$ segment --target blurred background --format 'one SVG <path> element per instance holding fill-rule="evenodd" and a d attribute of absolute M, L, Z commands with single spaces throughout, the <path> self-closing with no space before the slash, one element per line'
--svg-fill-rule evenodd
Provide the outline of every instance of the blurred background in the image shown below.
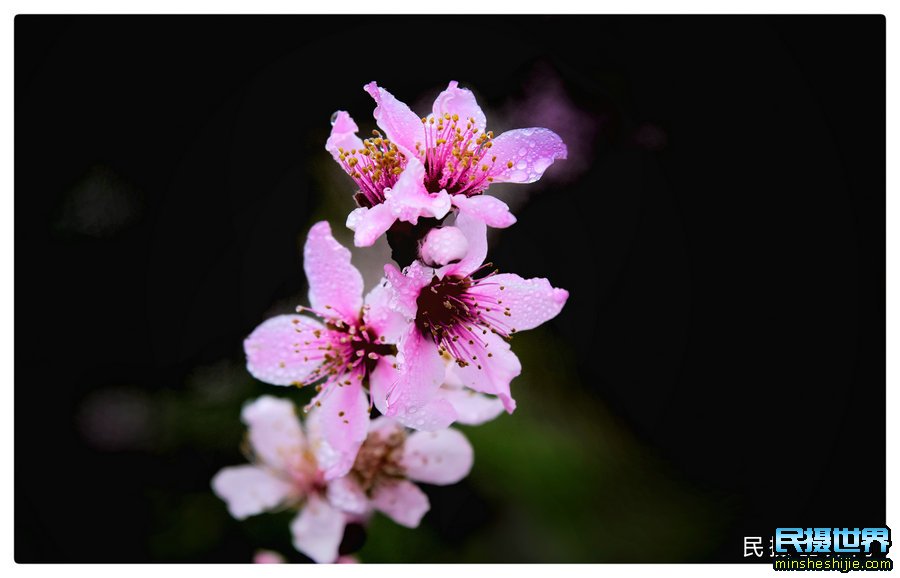
<path fill-rule="evenodd" d="M 275 549 L 297 563 L 305 559 L 290 546 L 289 512 L 233 521 L 208 481 L 220 467 L 242 463 L 240 406 L 260 394 L 286 395 L 302 405 L 309 393 L 257 383 L 245 370 L 241 341 L 261 320 L 307 302 L 299 249 L 311 224 L 326 218 L 345 245 L 353 185 L 323 149 L 333 111 L 349 110 L 365 133 L 375 127 L 363 84 L 374 79 L 422 114 L 451 79 L 476 92 L 493 131 L 540 125 L 558 132 L 570 152 L 535 185 L 491 188 L 515 209 L 519 223 L 492 236 L 491 260 L 504 271 L 547 278 L 572 294 L 560 317 L 512 341 L 524 371 L 511 385 L 519 410 L 478 428 L 462 427 L 476 449 L 470 477 L 451 487 L 425 487 L 433 506 L 418 530 L 408 530 L 377 514 L 367 533 L 351 540 L 363 562 L 743 562 L 743 536 L 770 536 L 778 526 L 884 526 L 885 21 L 873 17 L 17 17 L 15 26 L 16 192 L 15 556 L 18 562 L 249 562 L 258 548 Z M 353 255 L 371 287 L 388 255 L 385 245 Z"/>

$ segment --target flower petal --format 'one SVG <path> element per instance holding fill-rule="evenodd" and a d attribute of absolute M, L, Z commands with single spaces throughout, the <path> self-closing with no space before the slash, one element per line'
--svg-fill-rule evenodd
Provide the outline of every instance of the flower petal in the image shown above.
<path fill-rule="evenodd" d="M 517 332 L 535 328 L 559 314 L 568 299 L 567 290 L 552 287 L 548 280 L 544 278 L 524 279 L 516 274 L 497 274 L 476 285 L 473 291 L 488 297 L 490 301 L 502 302 L 498 309 L 502 307 L 505 312 L 496 325 L 513 329 Z"/>
<path fill-rule="evenodd" d="M 433 104 L 433 116 L 441 117 L 446 113 L 451 115 L 458 114 L 462 121 L 474 118 L 476 126 L 482 133 L 486 126 L 486 117 L 477 103 L 474 95 L 470 90 L 458 88 L 458 81 L 451 81 L 447 89 L 440 93 Z M 465 129 L 465 123 L 460 127 Z"/>
<path fill-rule="evenodd" d="M 391 211 L 390 207 L 382 203 L 371 208 L 361 207 L 353 210 L 348 216 L 345 226 L 354 231 L 354 245 L 358 247 L 368 247 L 373 245 L 377 239 L 391 227 L 396 220 L 396 216 Z"/>
<path fill-rule="evenodd" d="M 380 413 L 385 414 L 387 410 L 387 396 L 399 379 L 400 375 L 398 371 L 395 357 L 391 356 L 386 356 L 379 359 L 373 370 L 369 375 L 369 385 L 370 395 L 373 403 Z"/>
<path fill-rule="evenodd" d="M 480 363 L 472 362 L 464 368 L 453 364 L 447 369 L 467 387 L 483 393 L 498 395 L 508 413 L 512 413 L 515 408 L 515 402 L 510 395 L 510 382 L 521 373 L 521 365 L 518 359 L 510 349 L 508 343 L 498 336 L 492 333 L 488 333 L 481 337 L 486 346 L 477 343 L 470 348 L 478 355 Z"/>
<path fill-rule="evenodd" d="M 422 265 L 419 261 L 415 261 L 402 272 L 393 264 L 389 263 L 384 266 L 385 277 L 388 283 L 391 294 L 389 306 L 409 320 L 415 319 L 417 311 L 417 300 L 422 289 L 430 283 L 434 275 L 434 271 L 430 268 Z"/>
<path fill-rule="evenodd" d="M 222 468 L 212 479 L 212 489 L 218 497 L 225 501 L 230 514 L 235 518 L 239 520 L 274 509 L 280 505 L 290 497 L 293 490 L 292 485 L 278 477 L 270 471 L 251 465 Z"/>
<path fill-rule="evenodd" d="M 363 87 L 372 97 L 377 105 L 373 113 L 379 127 L 385 132 L 386 136 L 406 154 L 407 158 L 412 158 L 414 154 L 416 143 L 424 143 L 424 131 L 421 120 L 407 105 L 398 100 L 386 90 L 377 86 L 376 82 L 371 82 Z"/>
<path fill-rule="evenodd" d="M 474 426 L 483 424 L 494 419 L 505 410 L 502 401 L 498 398 L 485 395 L 464 387 L 452 387 L 445 382 L 438 394 L 446 399 L 454 408 L 457 414 L 457 423 Z M 456 375 L 451 367 L 448 371 L 448 382 L 450 377 Z"/>
<path fill-rule="evenodd" d="M 407 480 L 398 480 L 380 485 L 375 489 L 372 500 L 373 506 L 401 525 L 411 528 L 417 528 L 424 514 L 431 508 L 428 498 L 415 484 Z"/>
<path fill-rule="evenodd" d="M 309 377 L 322 363 L 322 357 L 316 347 L 326 344 L 326 340 L 315 336 L 316 331 L 328 332 L 321 323 L 308 317 L 296 315 L 280 315 L 267 320 L 256 328 L 244 342 L 244 348 L 247 359 L 247 369 L 255 378 L 270 384 L 283 386 L 306 382 Z"/>
<path fill-rule="evenodd" d="M 365 493 L 356 481 L 351 477 L 342 477 L 328 482 L 327 491 L 327 498 L 331 505 L 345 512 L 358 515 L 363 515 L 369 511 L 369 501 Z"/>
<path fill-rule="evenodd" d="M 457 430 L 449 428 L 443 430 L 428 432 L 417 432 L 410 435 L 404 445 L 404 451 L 401 462 L 409 479 L 437 485 L 447 485 L 456 483 L 469 474 L 473 464 L 473 450 L 471 445 L 463 434 Z"/>
<path fill-rule="evenodd" d="M 487 234 L 485 222 L 476 216 L 461 211 L 456 220 L 455 226 L 462 231 L 468 241 L 468 249 L 465 257 L 458 262 L 443 267 L 437 270 L 436 274 L 442 278 L 449 275 L 467 276 L 476 270 L 483 264 L 487 254 Z"/>
<path fill-rule="evenodd" d="M 386 279 L 382 279 L 366 296 L 363 314 L 364 324 L 371 329 L 374 333 L 383 343 L 396 344 L 402 335 L 407 325 L 406 321 L 402 315 L 389 306 L 394 295 Z"/>
<path fill-rule="evenodd" d="M 335 455 L 325 464 L 319 464 L 327 481 L 347 474 L 352 467 L 359 449 L 366 437 L 369 423 L 368 401 L 361 383 L 357 378 L 347 375 L 329 386 L 330 390 L 320 397 L 320 405 L 314 409 L 320 421 L 322 436 Z"/>
<path fill-rule="evenodd" d="M 449 402 L 437 396 L 437 391 L 443 381 L 446 370 L 445 362 L 440 356 L 434 343 L 423 336 L 414 324 L 410 324 L 406 334 L 398 346 L 398 361 L 400 368 L 400 377 L 388 395 L 386 415 L 413 429 L 431 431 L 445 428 L 456 419 L 456 414 Z"/>
<path fill-rule="evenodd" d="M 544 128 L 525 128 L 505 132 L 493 139 L 491 153 L 497 157 L 491 176 L 497 182 L 531 183 L 537 181 L 548 167 L 557 159 L 566 159 L 567 149 L 561 138 L 554 132 Z"/>
<path fill-rule="evenodd" d="M 295 472 L 301 470 L 306 441 L 294 404 L 289 400 L 266 395 L 244 406 L 240 417 L 248 427 L 248 435 L 251 446 L 257 459 L 276 471 L 285 472 Z"/>
<path fill-rule="evenodd" d="M 484 195 L 478 195 L 471 198 L 461 194 L 453 196 L 453 205 L 459 209 L 460 214 L 466 214 L 479 219 L 489 226 L 496 228 L 505 228 L 510 226 L 516 222 L 516 218 L 510 211 L 508 206 L 502 201 L 495 197 Z"/>
<path fill-rule="evenodd" d="M 309 498 L 305 506 L 291 523 L 290 527 L 293 538 L 293 544 L 296 549 L 318 563 L 334 563 L 338 557 L 338 549 L 342 540 L 346 521 L 345 515 L 317 495 L 313 494 Z"/>
<path fill-rule="evenodd" d="M 335 316 L 350 324 L 357 324 L 362 306 L 363 282 L 361 274 L 351 263 L 351 252 L 341 245 L 333 238 L 328 222 L 320 221 L 311 228 L 304 247 L 304 268 L 309 285 L 309 297 L 312 308 L 327 316 Z"/>
<path fill-rule="evenodd" d="M 418 217 L 427 217 L 442 219 L 449 211 L 451 207 L 451 199 L 445 190 L 437 193 L 429 193 L 424 185 L 425 171 L 424 165 L 417 159 L 413 157 L 408 162 L 393 188 L 384 190 L 385 200 L 384 205 L 390 207 L 391 212 L 397 219 L 417 225 Z"/>
<path fill-rule="evenodd" d="M 364 149 L 362 141 L 356 134 L 359 130 L 357 125 L 346 111 L 337 111 L 329 138 L 327 139 L 325 148 L 332 156 L 335 160 L 339 160 L 340 148 L 347 152 L 354 150 L 360 150 Z"/>

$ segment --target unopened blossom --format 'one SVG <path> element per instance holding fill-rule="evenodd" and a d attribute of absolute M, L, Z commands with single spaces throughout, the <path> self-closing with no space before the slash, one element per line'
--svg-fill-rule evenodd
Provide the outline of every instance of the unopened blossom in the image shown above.
<path fill-rule="evenodd" d="M 432 266 L 441 266 L 460 261 L 468 252 L 468 242 L 463 232 L 455 226 L 432 228 L 422 239 L 419 250 L 419 256 L 423 263 Z"/>
<path fill-rule="evenodd" d="M 380 511 L 399 524 L 412 528 L 417 527 L 430 506 L 428 497 L 414 482 L 422 482 L 437 485 L 449 485 L 459 481 L 468 475 L 473 463 L 473 449 L 463 434 L 453 428 L 430 432 L 408 432 L 401 424 L 381 416 L 371 422 L 369 435 L 361 448 L 351 471 L 348 475 L 333 482 L 329 487 L 328 493 L 330 501 L 344 511 L 364 517 L 374 511 Z"/>
<path fill-rule="evenodd" d="M 336 561 L 346 523 L 355 521 L 356 517 L 331 504 L 327 497 L 330 484 L 319 467 L 316 456 L 330 451 L 314 430 L 307 436 L 302 427 L 294 406 L 290 401 L 270 396 L 263 396 L 243 408 L 241 418 L 248 428 L 248 444 L 252 464 L 222 468 L 212 480 L 213 491 L 226 502 L 230 515 L 239 520 L 265 512 L 296 508 L 300 511 L 290 525 L 294 546 L 301 552 L 317 562 L 327 563 Z"/>
<path fill-rule="evenodd" d="M 544 278 L 524 279 L 516 274 L 500 274 L 483 263 L 487 252 L 486 227 L 483 221 L 464 213 L 458 216 L 456 226 L 465 233 L 468 243 L 467 256 L 458 262 L 434 270 L 416 260 L 402 272 L 394 264 L 385 265 L 385 273 L 393 294 L 391 305 L 411 322 L 398 343 L 399 378 L 387 393 L 385 413 L 410 427 L 422 429 L 443 427 L 457 417 L 453 406 L 439 392 L 448 372 L 464 386 L 478 392 L 496 395 L 510 414 L 516 407 L 510 392 L 510 381 L 521 373 L 520 361 L 511 350 L 508 341 L 516 333 L 536 327 L 558 315 L 568 298 L 568 291 L 554 287 Z M 448 370 L 444 363 L 452 360 Z"/>
<path fill-rule="evenodd" d="M 253 376 L 267 383 L 285 386 L 315 385 L 319 392 L 310 405 L 321 410 L 323 438 L 333 451 L 322 457 L 319 464 L 328 480 L 344 475 L 350 468 L 368 430 L 370 403 L 365 389 L 380 381 L 393 382 L 396 378 L 394 346 L 406 322 L 388 306 L 390 294 L 381 283 L 363 299 L 363 282 L 361 274 L 351 263 L 351 253 L 333 238 L 328 223 L 323 221 L 312 226 L 304 248 L 304 269 L 308 280 L 310 307 L 298 307 L 298 312 L 306 312 L 311 315 L 280 315 L 267 320 L 254 330 L 244 343 L 248 370 Z"/>
<path fill-rule="evenodd" d="M 358 246 L 370 246 L 398 220 L 416 224 L 419 218 L 443 219 L 452 207 L 477 218 L 492 227 L 503 228 L 516 222 L 507 205 L 494 197 L 482 196 L 493 182 L 530 183 L 536 181 L 556 159 L 565 159 L 568 151 L 559 136 L 546 128 L 527 128 L 508 131 L 496 136 L 486 129 L 486 118 L 471 91 L 459 87 L 455 80 L 436 98 L 429 116 L 420 117 L 386 90 L 371 82 L 364 87 L 376 102 L 374 117 L 383 134 L 375 131 L 373 138 L 362 140 L 357 136 L 358 127 L 346 111 L 337 111 L 326 148 L 360 188 L 355 198 L 360 206 L 349 215 L 346 225 L 355 231 L 354 243 Z"/>

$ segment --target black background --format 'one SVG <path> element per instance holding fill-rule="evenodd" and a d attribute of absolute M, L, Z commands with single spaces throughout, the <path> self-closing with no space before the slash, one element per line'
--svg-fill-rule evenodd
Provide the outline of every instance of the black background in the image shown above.
<path fill-rule="evenodd" d="M 94 387 L 128 381 L 151 391 L 179 387 L 193 366 L 240 353 L 240 341 L 261 320 L 274 299 L 291 296 L 303 286 L 296 245 L 324 191 L 314 189 L 310 164 L 321 161 L 330 113 L 341 107 L 362 118 L 371 106 L 360 86 L 373 78 L 401 97 L 457 79 L 490 105 L 519 90 L 534 61 L 550 63 L 579 107 L 605 119 L 589 170 L 574 182 L 532 198 L 492 259 L 523 276 L 545 275 L 572 295 L 552 329 L 573 348 L 582 380 L 629 428 L 698 491 L 724 497 L 740 515 L 725 530 L 707 561 L 741 561 L 741 536 L 770 534 L 779 525 L 863 526 L 885 524 L 885 21 L 883 17 L 45 17 L 17 16 L 15 25 L 15 201 L 16 245 L 15 408 L 16 557 L 17 561 L 148 561 L 152 511 L 140 488 L 150 485 L 201 491 L 220 464 L 188 448 L 169 455 L 99 453 L 86 445 L 75 430 L 74 409 Z M 141 193 L 141 217 L 112 239 L 72 239 L 53 228 L 62 196 L 98 162 L 111 167 Z M 666 131 L 665 147 L 637 147 L 631 134 L 646 121 Z M 246 553 L 225 542 L 204 561 L 246 560 Z"/>

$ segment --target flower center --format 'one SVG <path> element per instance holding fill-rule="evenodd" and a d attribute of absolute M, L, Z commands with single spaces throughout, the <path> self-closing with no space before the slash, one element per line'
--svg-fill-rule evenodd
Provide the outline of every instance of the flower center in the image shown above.
<path fill-rule="evenodd" d="M 358 482 L 363 491 L 369 492 L 378 481 L 385 478 L 399 478 L 405 475 L 404 468 L 399 464 L 403 453 L 403 446 L 406 440 L 406 435 L 404 429 L 398 428 L 389 432 L 381 431 L 376 431 L 369 435 L 359 450 L 351 472 Z"/>
<path fill-rule="evenodd" d="M 497 157 L 489 154 L 493 132 L 480 132 L 476 125 L 474 118 L 460 120 L 459 115 L 446 113 L 441 117 L 422 118 L 425 135 L 425 143 L 416 143 L 416 154 L 423 160 L 426 170 L 425 186 L 428 191 L 434 193 L 445 189 L 450 195 L 463 194 L 470 196 L 479 194 L 493 182 L 494 166 Z"/>
<path fill-rule="evenodd" d="M 507 339 L 516 332 L 503 319 L 510 316 L 509 308 L 503 306 L 502 301 L 479 290 L 492 283 L 490 279 L 497 271 L 493 272 L 481 278 L 447 276 L 442 279 L 434 278 L 429 285 L 422 290 L 417 300 L 417 310 L 416 325 L 424 335 L 431 337 L 442 355 L 449 355 L 461 368 L 473 364 L 480 370 L 482 361 L 477 355 L 489 345 L 485 337 L 490 332 Z M 487 357 L 492 357 L 493 353 L 487 353 Z M 489 262 L 482 267 L 492 266 Z"/>
<path fill-rule="evenodd" d="M 359 187 L 359 191 L 354 197 L 359 206 L 370 208 L 385 201 L 384 190 L 394 186 L 406 163 L 406 159 L 396 146 L 377 131 L 373 131 L 373 138 L 364 140 L 362 149 L 353 149 L 349 151 L 339 148 L 339 162 Z"/>

